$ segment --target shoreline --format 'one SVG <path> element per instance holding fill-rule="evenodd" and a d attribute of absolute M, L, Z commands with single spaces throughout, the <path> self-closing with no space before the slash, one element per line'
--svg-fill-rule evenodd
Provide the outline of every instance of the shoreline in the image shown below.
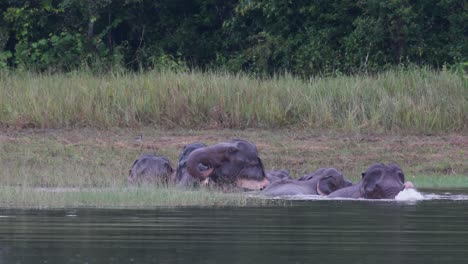
<path fill-rule="evenodd" d="M 52 189 L 42 188 L 0 187 L 0 210 L 26 210 L 45 209 L 49 210 L 70 209 L 126 209 L 130 210 L 164 208 L 207 207 L 251 207 L 274 206 L 289 206 L 296 201 L 308 201 L 312 202 L 331 201 L 369 201 L 360 199 L 328 199 L 324 197 L 299 196 L 295 197 L 265 197 L 259 196 L 255 193 L 223 193 L 210 190 L 183 190 L 172 188 L 116 188 L 70 189 L 58 191 Z M 440 188 L 420 188 L 416 190 L 421 193 L 432 192 L 442 193 L 446 196 L 448 190 L 453 196 L 455 201 L 461 194 L 466 201 L 468 197 L 468 186 L 463 188 L 449 189 L 445 187 Z M 382 202 L 410 203 L 427 201 L 425 200 L 384 200 Z M 381 200 L 369 200 L 374 203 Z M 450 200 L 447 197 L 438 199 Z M 433 197 L 426 200 L 434 200 Z"/>
<path fill-rule="evenodd" d="M 403 168 L 406 180 L 412 181 L 418 189 L 447 189 L 468 188 L 468 136 L 459 134 L 436 135 L 432 136 L 361 134 L 340 133 L 335 131 L 279 130 L 252 129 L 246 130 L 159 130 L 152 127 L 142 127 L 134 129 L 115 128 L 104 130 L 88 128 L 48 130 L 49 131 L 24 130 L 0 131 L 0 201 L 12 201 L 10 206 L 30 204 L 34 207 L 52 207 L 60 204 L 61 199 L 71 206 L 76 205 L 75 199 L 88 206 L 97 206 L 112 207 L 126 204 L 137 206 L 214 206 L 227 205 L 242 206 L 248 203 L 248 199 L 239 195 L 212 192 L 188 191 L 172 188 L 156 192 L 145 189 L 134 191 L 126 191 L 128 170 L 135 159 L 142 153 L 153 153 L 168 156 L 174 169 L 180 152 L 185 144 L 196 142 L 203 142 L 210 145 L 234 138 L 242 138 L 255 143 L 266 170 L 275 169 L 288 169 L 293 176 L 297 178 L 321 167 L 333 167 L 339 169 L 347 177 L 355 183 L 359 180 L 361 172 L 369 165 L 376 162 L 397 163 Z M 45 188 L 56 188 L 54 192 L 31 192 L 31 188 Z M 144 134 L 143 144 L 134 141 L 135 135 Z M 60 187 L 74 192 L 67 192 L 67 197 L 60 196 Z M 14 200 L 16 195 L 23 197 L 19 200 Z M 88 190 L 101 190 L 92 193 Z M 41 199 L 41 203 L 34 202 Z M 114 192 L 106 190 L 119 190 Z"/>

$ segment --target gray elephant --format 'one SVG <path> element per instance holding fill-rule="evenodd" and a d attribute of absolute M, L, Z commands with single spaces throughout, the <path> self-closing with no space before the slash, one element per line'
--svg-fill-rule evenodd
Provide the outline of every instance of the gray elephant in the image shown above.
<path fill-rule="evenodd" d="M 293 180 L 285 179 L 276 181 L 271 184 L 261 192 L 261 195 L 270 196 L 300 195 L 327 195 L 339 189 L 353 185 L 341 172 L 333 168 L 322 168 L 315 171 L 314 173 L 306 175 L 297 180 Z"/>
<path fill-rule="evenodd" d="M 170 176 L 173 172 L 170 162 L 168 158 L 162 156 L 158 156 L 151 154 L 143 154 L 134 162 L 130 170 L 129 169 L 128 182 L 130 184 L 167 184 Z"/>
<path fill-rule="evenodd" d="M 186 162 L 187 171 L 192 177 L 200 182 L 212 181 L 216 185 L 225 188 L 235 186 L 242 188 L 253 190 L 261 190 L 270 183 L 266 176 L 262 162 L 258 155 L 257 147 L 252 143 L 244 140 L 234 139 L 227 142 L 207 147 L 199 148 L 190 153 Z M 203 170 L 199 167 L 201 163 L 209 169 Z"/>
<path fill-rule="evenodd" d="M 266 176 L 270 183 L 270 184 L 276 181 L 286 179 L 292 180 L 293 179 L 290 174 L 288 170 L 281 169 L 283 170 L 272 170 L 266 171 Z"/>
<path fill-rule="evenodd" d="M 338 190 L 330 194 L 328 197 L 333 198 L 341 197 L 346 198 L 384 199 L 394 199 L 398 193 L 406 188 L 412 188 L 415 186 L 410 182 L 405 182 L 403 171 L 398 165 L 392 164 L 386 165 L 381 163 L 370 165 L 366 171 L 362 173 L 362 178 L 360 182 L 349 187 Z"/>
<path fill-rule="evenodd" d="M 198 143 L 192 143 L 185 146 L 182 152 L 179 157 L 178 166 L 175 173 L 174 172 L 173 181 L 177 186 L 182 187 L 189 187 L 189 188 L 198 186 L 200 182 L 196 179 L 191 176 L 187 171 L 187 161 L 189 156 L 194 150 L 207 147 L 205 144 L 197 142 Z M 208 167 L 200 163 L 198 166 L 200 171 L 205 171 L 209 169 Z"/>

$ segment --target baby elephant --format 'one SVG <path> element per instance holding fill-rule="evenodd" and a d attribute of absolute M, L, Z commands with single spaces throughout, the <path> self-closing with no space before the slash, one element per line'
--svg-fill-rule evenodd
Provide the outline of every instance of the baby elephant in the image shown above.
<path fill-rule="evenodd" d="M 261 193 L 261 195 L 270 196 L 299 195 L 327 195 L 339 189 L 347 187 L 352 185 L 351 181 L 350 181 L 337 170 L 333 168 L 322 168 L 315 171 L 314 173 L 306 175 L 297 180 L 282 179 L 274 182 L 265 188 Z"/>
<path fill-rule="evenodd" d="M 128 181 L 129 184 L 135 184 L 139 185 L 144 184 L 167 184 L 170 176 L 173 171 L 168 158 L 162 156 L 158 156 L 150 154 L 143 154 L 133 163 L 132 167 L 129 172 Z"/>
<path fill-rule="evenodd" d="M 360 182 L 352 186 L 338 190 L 330 194 L 329 197 L 334 198 L 340 197 L 349 198 L 381 199 L 394 199 L 398 193 L 406 188 L 415 188 L 411 182 L 405 182 L 403 171 L 398 165 L 394 164 L 385 165 L 381 163 L 370 165 L 366 171 L 362 173 L 362 178 Z"/>

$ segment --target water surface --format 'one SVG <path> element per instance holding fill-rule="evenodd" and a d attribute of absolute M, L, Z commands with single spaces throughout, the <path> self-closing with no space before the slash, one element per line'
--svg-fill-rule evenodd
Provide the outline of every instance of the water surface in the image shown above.
<path fill-rule="evenodd" d="M 292 200 L 288 206 L 203 208 L 158 208 L 142 210 L 113 210 L 91 209 L 57 210 L 18 210 L 12 209 L 0 210 L 0 263 L 195 263 L 397 263 L 468 263 L 468 201 L 464 199 L 453 200 L 446 198 L 458 194 L 429 192 L 424 197 L 439 196 L 417 202 L 330 200 Z"/>

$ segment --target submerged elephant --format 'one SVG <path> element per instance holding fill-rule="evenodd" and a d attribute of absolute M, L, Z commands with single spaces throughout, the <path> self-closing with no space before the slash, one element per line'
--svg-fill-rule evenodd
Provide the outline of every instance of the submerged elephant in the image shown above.
<path fill-rule="evenodd" d="M 192 143 L 185 146 L 182 152 L 179 157 L 178 166 L 173 178 L 173 182 L 178 186 L 183 187 L 196 187 L 200 182 L 196 179 L 191 176 L 187 171 L 187 161 L 189 156 L 194 150 L 207 147 L 207 145 L 198 142 L 196 143 Z M 209 168 L 203 165 L 204 164 L 199 164 L 199 171 L 205 171 L 209 169 Z"/>
<path fill-rule="evenodd" d="M 266 176 L 262 162 L 258 155 L 257 147 L 252 143 L 244 140 L 234 139 L 224 143 L 220 143 L 212 146 L 199 148 L 190 153 L 186 162 L 187 171 L 192 177 L 200 182 L 211 181 L 216 185 L 224 187 L 233 186 L 254 190 L 261 190 L 270 183 Z M 201 169 L 200 164 L 207 166 L 206 170 Z"/>
<path fill-rule="evenodd" d="M 276 181 L 271 184 L 261 192 L 261 195 L 270 196 L 299 195 L 327 195 L 339 189 L 347 187 L 352 185 L 351 181 L 350 181 L 337 170 L 333 168 L 322 168 L 315 171 L 314 173 L 306 175 L 297 180 L 291 180 L 287 179 Z"/>
<path fill-rule="evenodd" d="M 335 175 L 335 177 L 341 177 L 337 175 L 342 175 L 342 173 L 336 169 L 334 168 L 320 168 L 315 171 L 311 173 L 304 175 L 296 180 L 299 181 L 306 181 L 310 180 L 315 177 L 325 175 L 323 174 Z M 349 179 L 344 178 L 347 182 L 348 180 Z"/>
<path fill-rule="evenodd" d="M 398 193 L 406 188 L 414 188 L 413 184 L 410 182 L 405 182 L 403 171 L 398 165 L 394 164 L 385 165 L 381 163 L 370 165 L 366 171 L 362 173 L 362 178 L 360 182 L 349 187 L 338 190 L 330 194 L 329 197 L 334 198 L 340 197 L 349 198 L 381 199 L 394 199 Z"/>
<path fill-rule="evenodd" d="M 169 178 L 173 171 L 168 158 L 162 156 L 158 156 L 150 154 L 143 154 L 134 162 L 129 172 L 128 181 L 129 184 L 167 184 Z"/>
<path fill-rule="evenodd" d="M 266 176 L 270 183 L 270 184 L 276 181 L 286 179 L 292 180 L 293 179 L 290 174 L 288 170 L 281 169 L 283 170 L 272 170 L 266 171 Z"/>

